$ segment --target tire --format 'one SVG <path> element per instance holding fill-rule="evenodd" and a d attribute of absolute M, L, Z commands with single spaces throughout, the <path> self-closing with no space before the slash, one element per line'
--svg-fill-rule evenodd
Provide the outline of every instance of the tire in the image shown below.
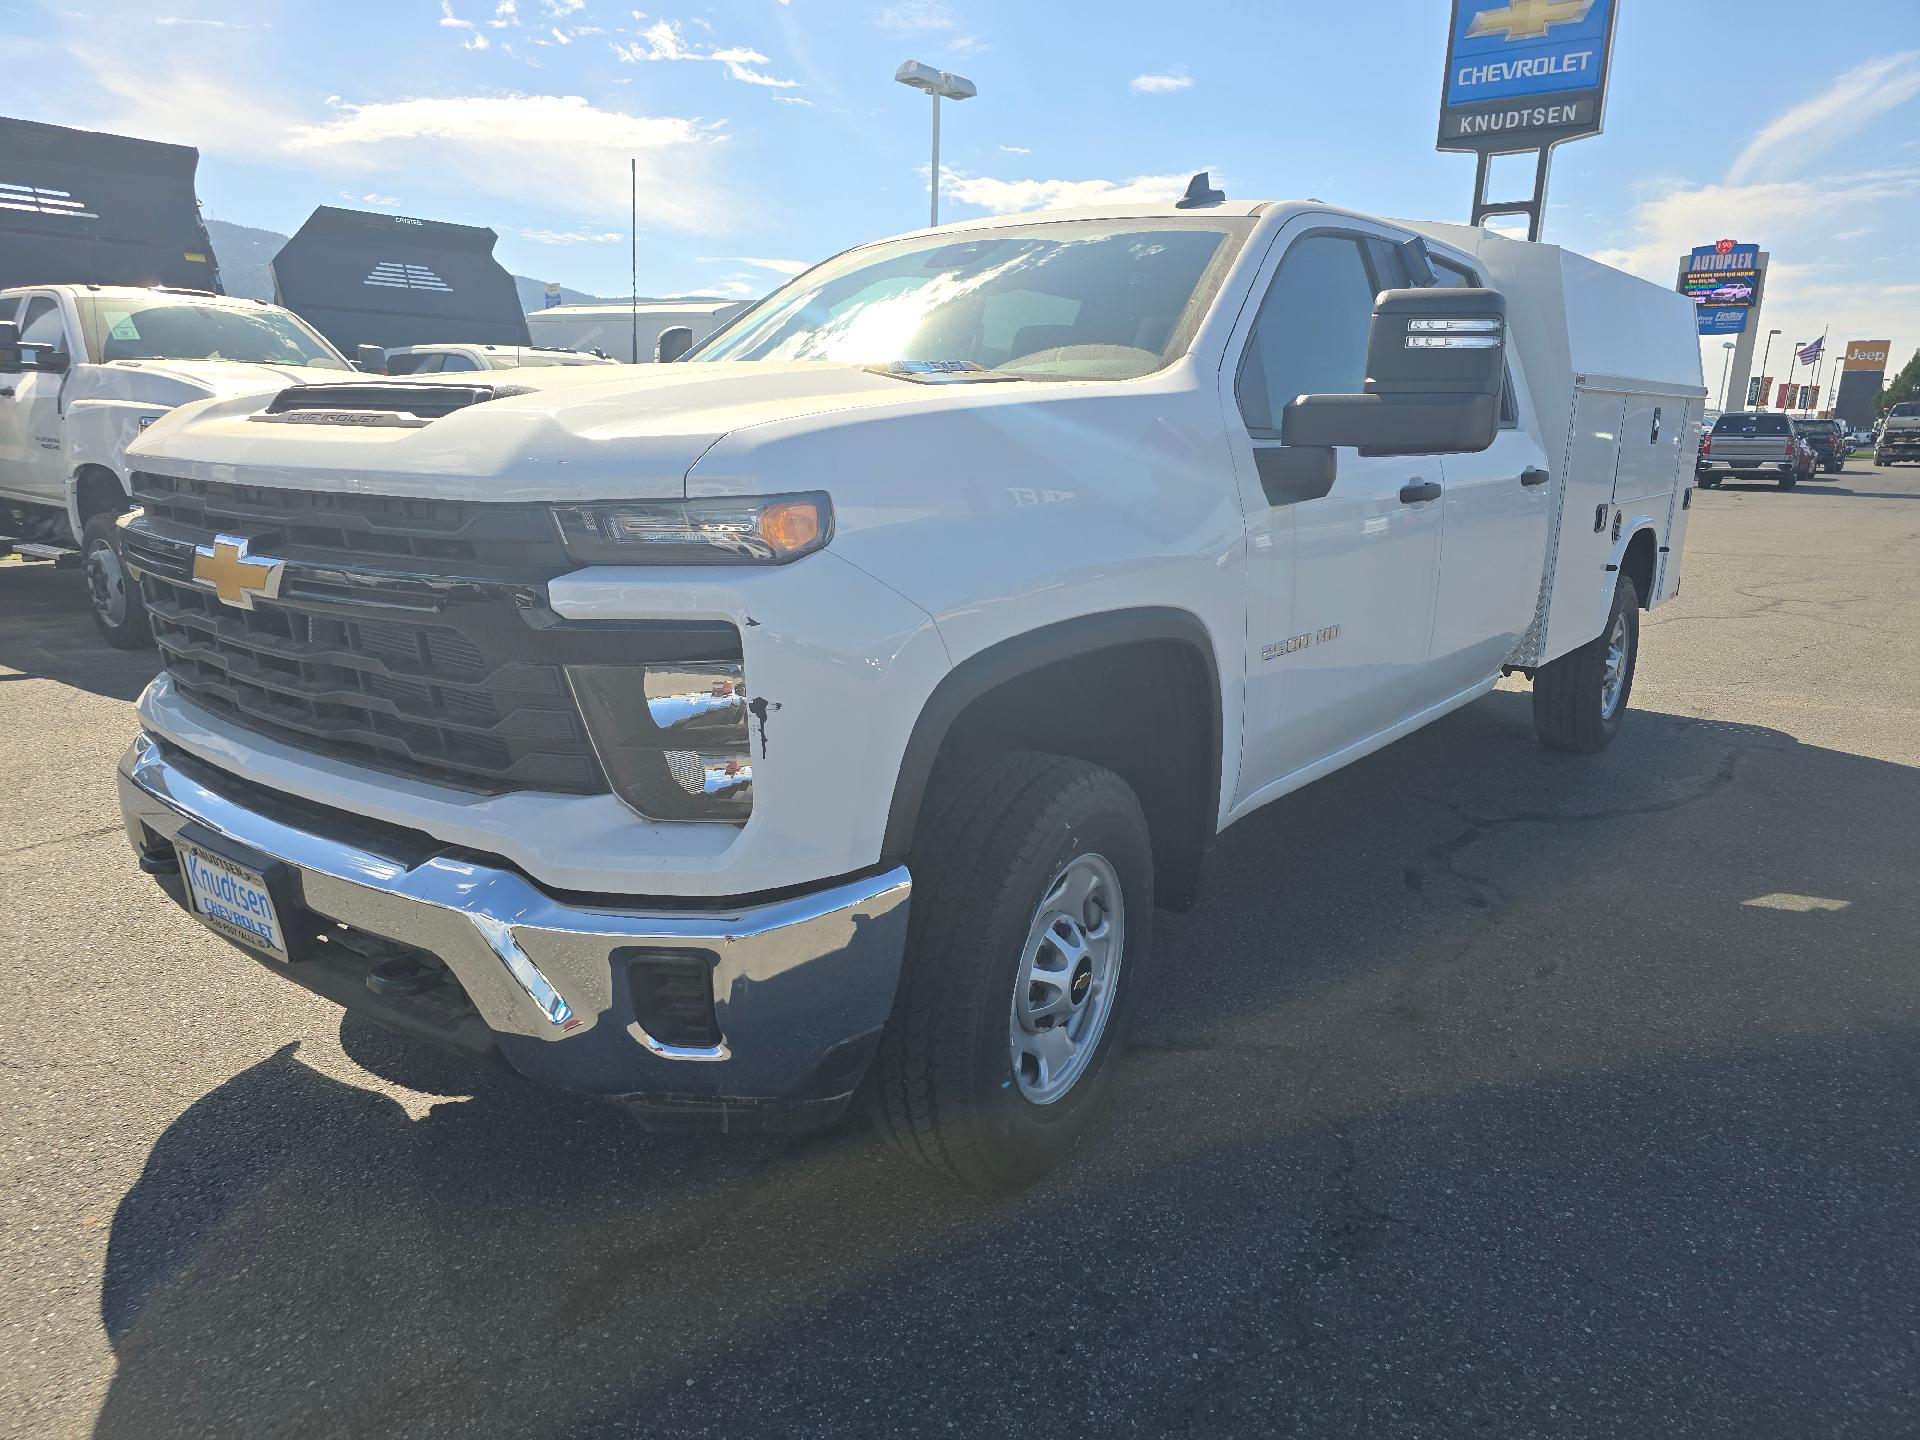
<path fill-rule="evenodd" d="M 1092 1124 L 1112 1088 L 1116 1060 L 1150 945 L 1153 896 L 1150 836 L 1138 799 L 1112 771 L 1060 756 L 1018 752 L 998 756 L 948 790 L 910 860 L 914 883 L 907 958 L 892 1014 L 865 1085 L 867 1110 L 881 1133 L 901 1152 L 975 1189 L 1004 1192 L 1028 1186 L 1057 1164 Z M 1044 1100 L 1048 1076 L 1036 1054 L 1016 1055 L 1019 1040 L 1038 1045 L 1028 1007 L 1065 1001 L 1063 1019 L 1046 1018 L 1045 1028 L 1082 1026 L 1079 1044 L 1052 1077 L 1066 1088 Z M 1085 951 L 1052 945 L 1062 916 L 1055 885 L 1063 879 L 1104 888 L 1117 904 L 1082 901 Z M 1104 984 L 1088 970 L 1100 930 L 1108 934 Z M 1055 971 L 1064 977 L 1061 986 L 1027 978 Z"/>
<path fill-rule="evenodd" d="M 101 514 L 86 522 L 82 537 L 82 574 L 86 584 L 90 611 L 96 627 L 108 644 L 123 650 L 139 650 L 152 645 L 148 616 L 137 585 L 127 576 L 120 548 L 120 532 L 117 515 Z"/>
<path fill-rule="evenodd" d="M 1718 477 L 1702 476 L 1697 479 L 1698 488 L 1709 489 L 1719 488 L 1721 481 Z"/>
<path fill-rule="evenodd" d="M 1785 474 L 1780 477 L 1778 485 L 1781 490 L 1792 490 L 1798 484 L 1798 476 L 1789 474 Z"/>
<path fill-rule="evenodd" d="M 1533 692 L 1533 714 L 1537 738 L 1550 749 L 1593 755 L 1607 748 L 1618 733 L 1627 710 L 1637 663 L 1639 624 L 1639 598 L 1631 578 L 1623 574 L 1618 577 L 1614 599 L 1599 637 L 1542 668 L 1536 676 Z M 1624 639 L 1624 652 L 1620 662 L 1617 691 L 1610 692 L 1608 682 L 1611 641 Z"/>

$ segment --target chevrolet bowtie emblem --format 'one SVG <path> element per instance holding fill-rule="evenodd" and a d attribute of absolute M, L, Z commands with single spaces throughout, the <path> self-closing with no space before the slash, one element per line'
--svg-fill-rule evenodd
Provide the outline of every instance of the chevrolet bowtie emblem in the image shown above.
<path fill-rule="evenodd" d="M 285 565 L 284 561 L 248 555 L 248 538 L 219 535 L 212 546 L 197 546 L 192 574 L 195 583 L 213 590 L 222 602 L 243 609 L 252 609 L 256 598 L 277 598 Z"/>
<path fill-rule="evenodd" d="M 1585 19 L 1596 0 L 1512 0 L 1503 8 L 1486 10 L 1477 15 L 1466 34 L 1466 39 L 1502 35 L 1509 41 L 1543 38 L 1554 25 L 1577 23 Z"/>

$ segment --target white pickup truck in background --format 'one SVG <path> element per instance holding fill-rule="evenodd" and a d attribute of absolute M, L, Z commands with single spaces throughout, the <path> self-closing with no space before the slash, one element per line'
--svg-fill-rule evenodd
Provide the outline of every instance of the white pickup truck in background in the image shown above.
<path fill-rule="evenodd" d="M 1543 742 L 1590 754 L 1612 741 L 1629 706 L 1643 612 L 1678 592 L 1704 386 L 1688 300 L 1557 248 L 1301 203 L 1211 203 L 1001 217 L 874 242 L 804 273 L 674 365 L 600 371 L 546 394 L 366 381 L 203 402 L 153 424 L 128 456 L 141 513 L 125 529 L 164 659 L 120 774 L 126 829 L 143 867 L 196 917 L 280 974 L 384 1023 L 667 1120 L 733 1125 L 830 1119 L 855 1099 L 902 1149 L 971 1185 L 1018 1186 L 1055 1163 L 1099 1108 L 1149 961 L 1154 908 L 1192 905 L 1213 836 L 1253 811 L 1526 673 Z"/>
<path fill-rule="evenodd" d="M 145 614 L 129 590 L 118 556 L 115 520 L 129 508 L 125 448 L 147 425 L 174 406 L 211 396 L 276 390 L 290 383 L 346 379 L 355 367 L 293 313 L 266 303 L 188 291 L 67 284 L 0 290 L 0 545 L 37 560 L 79 560 L 84 570 L 95 622 L 110 644 L 136 649 L 148 642 Z"/>

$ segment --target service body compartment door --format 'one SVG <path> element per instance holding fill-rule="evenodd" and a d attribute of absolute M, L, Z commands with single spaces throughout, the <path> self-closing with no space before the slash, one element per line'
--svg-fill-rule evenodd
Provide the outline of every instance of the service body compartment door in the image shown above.
<path fill-rule="evenodd" d="M 1555 552 L 1551 573 L 1546 639 L 1537 663 L 1551 661 L 1594 639 L 1604 627 L 1612 596 L 1606 567 L 1611 559 L 1613 505 L 1627 400 L 1621 393 L 1577 388 Z"/>

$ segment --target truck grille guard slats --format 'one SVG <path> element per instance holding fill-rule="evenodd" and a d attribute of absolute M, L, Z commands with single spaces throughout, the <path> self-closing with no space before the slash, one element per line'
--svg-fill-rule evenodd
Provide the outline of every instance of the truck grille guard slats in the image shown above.
<path fill-rule="evenodd" d="M 487 794 L 522 789 L 597 795 L 609 789 L 563 671 L 568 647 L 529 622 L 528 611 L 543 608 L 545 580 L 572 567 L 544 511 L 531 507 L 311 493 L 135 475 L 135 496 L 145 511 L 125 530 L 125 558 L 140 576 L 157 643 L 177 689 L 187 698 L 245 727 L 322 755 Z M 247 536 L 251 553 L 285 561 L 277 596 L 255 595 L 250 609 L 229 605 L 194 580 L 195 553 L 223 535 Z"/>

